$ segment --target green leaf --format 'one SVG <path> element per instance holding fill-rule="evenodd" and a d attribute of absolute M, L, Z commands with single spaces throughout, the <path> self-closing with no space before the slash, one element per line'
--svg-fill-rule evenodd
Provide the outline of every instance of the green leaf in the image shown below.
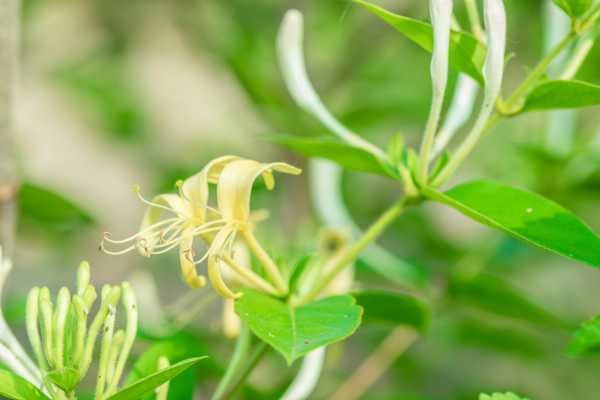
<path fill-rule="evenodd" d="M 535 111 L 555 109 L 563 109 L 587 107 L 591 106 L 600 105 L 600 86 L 585 82 L 579 81 L 553 80 L 545 82 L 535 87 L 527 97 L 521 112 Z"/>
<path fill-rule="evenodd" d="M 406 325 L 410 326 L 421 332 L 426 331 L 429 325 L 430 319 L 430 310 L 426 303 L 419 299 L 411 295 L 403 293 L 387 291 L 364 291 L 353 294 L 358 304 L 364 308 L 364 323 L 372 323 L 383 324 L 391 326 Z"/>
<path fill-rule="evenodd" d="M 267 139 L 284 146 L 307 156 L 328 159 L 338 164 L 347 169 L 352 170 L 371 173 L 387 177 L 397 178 L 391 167 L 385 165 L 375 156 L 371 153 L 363 149 L 329 137 L 310 138 L 306 138 L 291 136 L 276 136 Z"/>
<path fill-rule="evenodd" d="M 139 380 L 107 398 L 107 400 L 127 400 L 136 399 L 149 393 L 166 382 L 172 379 L 189 368 L 207 357 L 196 357 L 175 364 L 145 377 Z"/>
<path fill-rule="evenodd" d="M 353 334 L 360 324 L 362 315 L 362 309 L 351 296 L 338 296 L 328 297 L 299 307 L 295 307 L 268 296 L 252 290 L 246 290 L 241 298 L 236 301 L 235 309 L 240 318 L 245 322 L 255 335 L 267 343 L 284 356 L 289 365 L 298 358 L 317 348 L 337 342 Z"/>
<path fill-rule="evenodd" d="M 495 393 L 491 395 L 484 394 L 480 394 L 479 399 L 480 400 L 529 400 L 525 398 L 522 398 L 510 392 L 507 393 Z"/>
<path fill-rule="evenodd" d="M 62 369 L 50 371 L 46 376 L 46 380 L 47 379 L 66 392 L 70 392 L 74 390 L 80 381 L 80 376 L 79 371 L 71 367 L 67 367 Z"/>
<path fill-rule="evenodd" d="M 47 396 L 42 393 L 36 386 L 17 375 L 7 370 L 0 369 L 0 395 L 13 400 L 50 400 Z"/>
<path fill-rule="evenodd" d="M 540 325 L 552 327 L 567 328 L 568 324 L 532 302 L 524 296 L 507 282 L 497 277 L 482 272 L 475 277 L 467 280 L 461 279 L 453 279 L 450 284 L 449 293 L 457 300 L 467 305 L 482 309 L 488 312 L 499 315 L 519 320 L 528 321 Z"/>
<path fill-rule="evenodd" d="M 21 188 L 19 194 L 19 216 L 25 225 L 25 227 L 31 227 L 38 231 L 42 229 L 50 233 L 59 234 L 71 234 L 84 227 L 92 225 L 94 221 L 90 214 L 85 211 L 73 202 L 60 195 L 49 190 L 30 183 L 26 183 Z"/>
<path fill-rule="evenodd" d="M 470 76 L 482 85 L 483 79 L 481 72 L 484 63 L 486 51 L 486 46 L 469 33 L 458 31 L 452 31 L 449 52 L 449 63 L 450 67 L 458 71 L 463 72 Z M 433 46 L 433 30 L 431 24 L 426 22 L 395 14 L 388 11 L 378 6 L 363 0 L 353 0 L 389 24 L 404 35 L 410 40 L 428 52 L 432 52 Z"/>
<path fill-rule="evenodd" d="M 556 5 L 562 9 L 565 13 L 571 17 L 576 17 L 580 16 L 586 12 L 591 6 L 594 0 L 553 0 Z"/>
<path fill-rule="evenodd" d="M 569 346 L 568 351 L 570 355 L 575 357 L 594 354 L 598 354 L 600 351 L 600 315 L 591 320 L 583 323 L 581 327 L 574 334 Z"/>
<path fill-rule="evenodd" d="M 424 189 L 424 193 L 427 197 L 456 209 L 465 215 L 481 223 L 503 231 L 521 240 L 578 261 L 600 268 L 600 239 L 592 230 L 573 214 L 554 202 L 534 193 L 489 181 L 474 181 L 455 187 L 444 194 L 428 188 Z"/>

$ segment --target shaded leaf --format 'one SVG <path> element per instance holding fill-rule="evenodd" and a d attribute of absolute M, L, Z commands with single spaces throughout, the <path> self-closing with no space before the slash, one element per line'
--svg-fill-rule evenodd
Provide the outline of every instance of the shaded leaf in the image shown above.
<path fill-rule="evenodd" d="M 531 93 L 527 96 L 522 112 L 556 109 L 563 109 L 587 107 L 591 106 L 600 105 L 600 86 L 585 82 L 577 81 L 556 80 L 545 82 L 534 88 Z"/>
<path fill-rule="evenodd" d="M 463 72 L 470 76 L 482 85 L 483 79 L 481 72 L 487 50 L 484 44 L 483 44 L 472 35 L 466 32 L 454 31 L 451 34 L 449 53 L 449 63 L 450 67 L 458 71 Z M 426 22 L 395 14 L 388 11 L 374 4 L 361 0 L 353 0 L 389 24 L 419 46 L 428 52 L 432 52 L 433 46 L 433 30 L 431 24 Z"/>
<path fill-rule="evenodd" d="M 74 390 L 80 381 L 80 374 L 75 368 L 67 367 L 62 369 L 50 371 L 46 376 L 46 380 L 47 379 L 66 392 L 70 392 Z"/>
<path fill-rule="evenodd" d="M 503 231 L 523 241 L 570 258 L 600 268 L 600 238 L 576 216 L 556 203 L 537 194 L 490 181 L 474 181 L 457 186 L 444 194 L 428 188 L 424 189 L 424 194 L 431 199 L 438 201 L 458 210 L 465 215 L 481 223 Z"/>
<path fill-rule="evenodd" d="M 327 159 L 336 163 L 347 169 L 356 171 L 372 173 L 382 176 L 396 178 L 392 168 L 382 164 L 384 163 L 371 153 L 363 149 L 329 137 L 309 138 L 305 138 L 293 136 L 276 136 L 267 139 L 276 143 L 283 145 L 308 157 L 314 157 Z"/>
<path fill-rule="evenodd" d="M 378 291 L 364 291 L 353 294 L 358 304 L 364 308 L 364 323 L 375 323 L 393 326 L 406 325 L 413 327 L 419 331 L 423 332 L 428 329 L 431 315 L 429 308 L 426 303 L 414 296 L 404 293 L 385 291 L 382 290 Z"/>
<path fill-rule="evenodd" d="M 298 358 L 317 348 L 337 342 L 353 334 L 360 324 L 362 315 L 362 309 L 351 296 L 331 296 L 299 307 L 295 307 L 268 296 L 252 290 L 245 290 L 243 296 L 236 301 L 235 310 L 242 320 L 246 323 L 253 333 L 283 355 L 289 365 Z"/>
<path fill-rule="evenodd" d="M 479 395 L 479 400 L 527 400 L 526 398 L 522 398 L 514 394 L 514 393 L 509 392 L 507 393 L 495 393 L 491 395 L 483 394 Z"/>
<path fill-rule="evenodd" d="M 568 15 L 572 17 L 576 17 L 580 16 L 586 12 L 591 6 L 594 0 L 553 0 L 554 3 L 559 7 Z"/>
<path fill-rule="evenodd" d="M 599 316 L 589 321 L 584 322 L 580 328 L 574 333 L 567 352 L 572 356 L 582 356 L 600 353 L 600 316 Z"/>
<path fill-rule="evenodd" d="M 158 387 L 167 382 L 205 358 L 207 357 L 196 357 L 180 362 L 145 377 L 128 386 L 107 398 L 107 400 L 126 400 L 137 399 L 140 397 L 152 392 Z"/>
<path fill-rule="evenodd" d="M 17 375 L 7 370 L 0 369 L 0 395 L 13 400 L 50 400 L 47 396 L 42 393 L 36 386 Z"/>
<path fill-rule="evenodd" d="M 459 279 L 455 279 L 451 281 L 449 289 L 450 294 L 457 300 L 467 305 L 479 308 L 491 313 L 519 320 L 527 321 L 546 326 L 564 328 L 568 327 L 568 324 L 532 302 L 528 299 L 520 292 L 506 281 L 486 273 L 482 273 L 471 279 L 467 280 Z"/>
<path fill-rule="evenodd" d="M 19 216 L 23 223 L 30 225 L 38 230 L 43 229 L 51 233 L 58 234 L 70 234 L 84 227 L 92 225 L 94 221 L 90 214 L 70 200 L 61 195 L 40 186 L 26 182 L 21 188 L 19 194 Z"/>

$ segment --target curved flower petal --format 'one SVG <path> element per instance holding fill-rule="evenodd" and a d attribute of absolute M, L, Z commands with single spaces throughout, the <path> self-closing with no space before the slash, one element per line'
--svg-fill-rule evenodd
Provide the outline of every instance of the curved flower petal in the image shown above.
<path fill-rule="evenodd" d="M 180 249 L 179 253 L 181 270 L 183 279 L 190 288 L 200 288 L 205 286 L 206 282 L 205 278 L 197 273 L 196 267 L 193 261 L 193 235 L 187 229 L 182 236 L 183 238 L 180 244 Z"/>
<path fill-rule="evenodd" d="M 163 194 L 153 198 L 152 203 L 157 206 L 149 206 L 142 220 L 140 231 L 136 245 L 140 253 L 145 256 L 150 256 L 155 246 L 159 243 L 161 236 L 152 227 L 160 223 L 163 215 L 165 211 L 169 211 L 178 215 L 179 217 L 190 218 L 192 214 L 190 204 L 175 194 Z"/>
<path fill-rule="evenodd" d="M 208 251 L 209 252 L 208 261 L 208 276 L 215 290 L 221 294 L 224 298 L 236 299 L 242 296 L 242 293 L 235 293 L 227 286 L 222 277 L 221 272 L 221 254 L 226 251 L 227 244 L 232 235 L 235 234 L 235 228 L 231 227 L 226 227 L 219 232 L 215 237 Z"/>
<path fill-rule="evenodd" d="M 281 162 L 265 164 L 252 160 L 243 159 L 234 161 L 228 164 L 223 170 L 219 178 L 217 193 L 218 206 L 225 219 L 241 222 L 247 222 L 250 217 L 250 200 L 253 183 L 258 177 L 262 175 L 268 189 L 271 190 L 274 186 L 274 179 L 272 175 L 272 171 L 276 171 L 284 173 L 296 175 L 301 173 L 301 170 L 288 164 Z"/>
<path fill-rule="evenodd" d="M 216 183 L 220 174 L 225 166 L 230 162 L 240 157 L 230 155 L 217 158 L 208 163 L 200 172 L 185 180 L 181 189 L 183 194 L 192 204 L 194 208 L 194 215 L 200 218 L 200 224 L 206 220 L 206 208 L 209 198 L 209 183 Z"/>

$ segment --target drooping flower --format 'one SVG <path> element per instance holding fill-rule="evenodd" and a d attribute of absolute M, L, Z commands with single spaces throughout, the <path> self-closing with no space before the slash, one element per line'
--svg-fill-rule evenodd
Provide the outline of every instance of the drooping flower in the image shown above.
<path fill-rule="evenodd" d="M 141 200 L 148 205 L 139 232 L 123 240 L 114 240 L 106 233 L 101 247 L 106 253 L 116 255 L 125 253 L 137 248 L 142 255 L 148 256 L 165 253 L 175 248 L 179 248 L 181 270 L 185 282 L 192 288 L 198 288 L 205 285 L 206 279 L 197 272 L 196 265 L 206 261 L 208 265 L 208 275 L 214 288 L 223 296 L 229 298 L 237 298 L 241 294 L 232 292 L 227 286 L 222 277 L 221 270 L 223 263 L 255 288 L 271 294 L 286 294 L 287 287 L 277 267 L 253 234 L 253 229 L 261 214 L 251 212 L 250 203 L 251 191 L 255 180 L 261 175 L 269 191 L 275 186 L 273 171 L 299 175 L 299 169 L 282 162 L 264 163 L 235 156 L 224 156 L 211 161 L 197 174 L 187 179 L 179 184 L 179 194 L 160 194 L 151 201 L 146 200 L 137 192 Z M 250 269 L 239 266 L 232 257 L 233 246 L 238 236 L 245 241 L 247 246 L 262 264 L 273 284 L 266 281 Z M 201 238 L 208 250 L 200 257 L 195 257 L 194 242 L 196 238 Z M 217 184 L 217 207 L 213 208 L 209 204 L 209 184 Z M 112 244 L 128 244 L 124 249 L 117 251 L 108 250 L 104 242 Z M 165 218 L 165 213 L 172 214 Z"/>

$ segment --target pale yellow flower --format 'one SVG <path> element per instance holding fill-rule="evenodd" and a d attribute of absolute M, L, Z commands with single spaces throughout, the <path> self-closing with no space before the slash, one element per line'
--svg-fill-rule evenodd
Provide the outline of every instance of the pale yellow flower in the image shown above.
<path fill-rule="evenodd" d="M 273 171 L 299 175 L 300 170 L 285 163 L 263 163 L 234 156 L 225 156 L 213 160 L 198 173 L 179 184 L 179 194 L 164 194 L 157 196 L 151 201 L 146 200 L 137 192 L 141 200 L 149 206 L 141 225 L 139 232 L 124 240 L 114 240 L 106 233 L 101 248 L 109 254 L 122 254 L 137 248 L 142 255 L 149 256 L 164 253 L 178 247 L 183 278 L 190 287 L 197 288 L 205 285 L 206 279 L 197 273 L 196 266 L 206 260 L 208 265 L 208 276 L 215 289 L 223 296 L 229 298 L 237 298 L 241 294 L 232 292 L 225 283 L 221 274 L 222 263 L 226 264 L 236 273 L 253 287 L 272 294 L 286 294 L 287 287 L 277 267 L 252 233 L 260 213 L 251 213 L 250 198 L 254 181 L 261 175 L 269 191 L 274 188 L 274 180 Z M 272 285 L 251 270 L 240 266 L 232 258 L 232 248 L 238 234 L 261 263 L 272 281 Z M 200 258 L 195 258 L 194 239 L 201 237 L 208 249 Z M 217 184 L 217 209 L 209 206 L 209 184 Z M 104 242 L 114 244 L 128 244 L 127 248 L 117 251 L 107 250 Z M 172 215 L 165 218 L 165 212 Z"/>

